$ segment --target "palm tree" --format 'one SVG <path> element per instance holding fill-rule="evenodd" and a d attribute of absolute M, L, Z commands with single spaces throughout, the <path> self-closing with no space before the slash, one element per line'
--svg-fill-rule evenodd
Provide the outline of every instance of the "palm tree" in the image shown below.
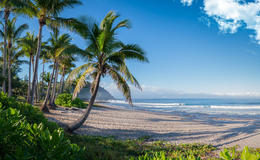
<path fill-rule="evenodd" d="M 73 70 L 69 76 L 67 81 L 70 81 L 76 78 L 79 73 L 80 77 L 78 81 L 73 94 L 73 98 L 75 98 L 80 90 L 85 86 L 86 82 L 86 77 L 89 76 L 93 78 L 93 81 L 91 85 L 91 92 L 92 94 L 87 107 L 84 113 L 78 120 L 71 124 L 66 127 L 67 132 L 72 132 L 78 128 L 84 123 L 88 116 L 91 110 L 95 100 L 98 90 L 101 77 L 108 75 L 113 79 L 117 86 L 119 90 L 121 90 L 124 96 L 131 106 L 132 102 L 131 95 L 129 85 L 128 86 L 127 81 L 134 85 L 140 89 L 141 88 L 138 82 L 135 78 L 130 72 L 126 64 L 126 59 L 136 59 L 142 62 L 148 62 L 144 52 L 138 45 L 134 44 L 125 44 L 119 40 L 116 36 L 117 35 L 116 31 L 121 28 L 128 28 L 129 26 L 128 20 L 123 20 L 116 24 L 115 25 L 115 21 L 119 16 L 112 11 L 106 15 L 98 28 L 98 24 L 86 25 L 86 30 L 81 32 L 82 36 L 84 36 L 89 43 L 87 50 L 88 54 L 85 55 L 90 59 L 87 63 Z"/>
<path fill-rule="evenodd" d="M 0 11 L 1 12 L 4 12 L 4 22 L 5 20 L 4 27 L 4 42 L 3 59 L 3 64 L 2 77 L 4 78 L 2 84 L 2 91 L 5 92 L 6 92 L 5 80 L 6 74 L 6 70 L 7 56 L 6 58 L 7 52 L 7 37 L 5 36 L 7 31 L 7 25 L 11 12 L 13 12 L 21 14 L 27 14 L 27 10 L 30 8 L 31 4 L 32 3 L 28 0 L 1 0 L 0 3 L 0 8 L 2 8 L 2 11 Z"/>
<path fill-rule="evenodd" d="M 71 44 L 71 37 L 67 34 L 63 34 L 59 36 L 59 33 L 57 29 L 56 30 L 55 28 L 53 33 L 51 33 L 51 38 L 49 39 L 50 45 L 47 47 L 49 56 L 50 58 L 53 62 L 53 69 L 47 91 L 44 102 L 41 108 L 42 111 L 47 112 L 48 112 L 47 101 L 49 101 L 49 106 L 51 109 L 55 109 L 56 106 L 54 102 L 55 102 L 56 88 L 58 77 L 58 71 L 60 62 L 67 57 L 71 57 L 73 54 L 81 52 L 81 53 L 85 52 L 76 46 Z M 51 83 L 53 78 L 54 78 L 54 80 L 51 95 L 50 94 Z"/>
<path fill-rule="evenodd" d="M 13 47 L 15 47 L 16 43 L 20 37 L 21 33 L 25 30 L 28 29 L 28 25 L 27 24 L 23 24 L 17 28 L 16 28 L 15 24 L 16 22 L 16 18 L 11 19 L 13 20 L 8 20 L 6 30 L 6 32 L 2 31 L 0 31 L 0 35 L 4 37 L 6 37 L 6 39 L 8 43 L 7 47 L 8 53 L 8 87 L 8 96 L 11 96 L 12 94 L 11 77 L 11 63 L 14 50 Z M 4 27 L 4 24 L 1 25 Z M 4 35 L 5 34 L 7 35 Z"/>
<path fill-rule="evenodd" d="M 64 79 L 67 74 L 71 72 L 71 68 L 74 68 L 75 66 L 76 65 L 72 62 L 75 61 L 74 57 L 70 56 L 66 56 L 68 57 L 64 57 L 61 61 L 60 64 L 60 68 L 59 68 L 61 76 L 60 83 L 59 94 L 63 93 L 64 89 Z"/>
<path fill-rule="evenodd" d="M 37 38 L 34 34 L 35 33 L 31 33 L 27 32 L 25 37 L 19 40 L 19 45 L 21 48 L 21 52 L 23 52 L 28 58 L 29 56 L 29 68 L 28 75 L 29 73 L 28 82 L 27 98 L 27 102 L 28 102 L 30 94 L 31 86 L 31 70 L 33 63 L 34 65 L 33 58 L 34 60 L 34 55 L 36 52 L 37 47 L 37 43 L 38 39 Z"/>
<path fill-rule="evenodd" d="M 43 95 L 44 97 L 44 83 L 45 69 L 45 64 L 50 61 L 49 55 L 47 54 L 47 50 L 45 47 L 41 52 L 40 59 L 41 57 L 42 63 L 42 69 L 41 78 L 42 76 L 41 82 L 40 89 L 41 87 L 40 92 L 40 100 Z M 47 44 L 46 42 L 45 44 Z"/>
<path fill-rule="evenodd" d="M 36 55 L 35 65 L 33 75 L 32 85 L 31 94 L 29 101 L 29 103 L 33 103 L 34 94 L 36 86 L 37 75 L 39 59 L 40 54 L 41 50 L 42 32 L 42 30 L 45 25 L 58 27 L 62 26 L 66 27 L 70 27 L 78 23 L 77 22 L 77 21 L 71 18 L 67 19 L 59 17 L 59 15 L 64 9 L 68 7 L 72 7 L 77 4 L 81 4 L 82 3 L 78 0 L 34 0 L 34 7 L 33 5 L 34 10 L 31 11 L 31 15 L 37 18 L 39 22 L 39 26 L 38 41 Z"/>

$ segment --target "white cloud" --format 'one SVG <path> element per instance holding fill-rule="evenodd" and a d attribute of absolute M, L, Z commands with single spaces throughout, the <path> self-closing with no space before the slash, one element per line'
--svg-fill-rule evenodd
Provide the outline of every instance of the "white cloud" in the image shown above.
<path fill-rule="evenodd" d="M 133 98 L 154 98 L 171 98 L 177 95 L 182 93 L 180 91 L 176 91 L 172 89 L 168 89 L 160 87 L 154 86 L 145 85 L 141 85 L 142 89 L 142 91 L 138 89 L 132 85 L 130 85 L 131 93 Z M 103 82 L 101 86 L 105 88 L 108 91 L 116 98 L 123 98 L 123 96 L 121 92 L 119 91 L 114 83 L 109 83 Z"/>
<path fill-rule="evenodd" d="M 182 3 L 185 5 L 190 6 L 192 4 L 193 0 L 181 0 L 181 4 Z"/>
<path fill-rule="evenodd" d="M 252 2 L 247 2 L 244 0 L 204 0 L 204 6 L 202 7 L 206 14 L 214 19 L 215 19 L 219 26 L 219 30 L 226 32 L 233 33 L 237 32 L 238 28 L 243 27 L 244 27 L 255 32 L 254 37 L 259 44 L 260 44 L 260 14 L 259 16 L 260 8 L 260 0 L 256 0 Z M 181 0 L 182 4 L 186 2 L 183 2 L 188 0 Z"/>
<path fill-rule="evenodd" d="M 260 93 L 258 92 L 250 92 L 246 91 L 234 92 L 225 92 L 205 93 L 186 93 L 181 91 L 177 91 L 173 89 L 169 88 L 164 88 L 156 86 L 142 85 L 141 85 L 143 90 L 141 91 L 137 89 L 133 86 L 130 86 L 131 91 L 132 95 L 133 98 L 144 99 L 156 99 L 169 98 L 167 99 L 176 98 L 228 98 L 226 97 L 235 98 L 258 98 L 260 97 Z M 104 82 L 103 81 L 102 86 L 103 87 L 108 91 L 116 98 L 123 98 L 122 93 L 119 91 L 114 83 L 108 83 Z"/>

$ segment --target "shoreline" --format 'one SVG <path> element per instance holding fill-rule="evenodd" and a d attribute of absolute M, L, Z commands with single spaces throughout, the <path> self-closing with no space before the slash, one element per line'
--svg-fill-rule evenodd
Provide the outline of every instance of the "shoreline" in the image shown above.
<path fill-rule="evenodd" d="M 146 136 L 150 137 L 148 141 L 155 141 L 160 140 L 175 144 L 184 143 L 195 143 L 210 144 L 214 146 L 222 148 L 225 147 L 229 147 L 239 145 L 241 148 L 245 146 L 260 148 L 260 120 L 255 118 L 236 118 L 232 117 L 228 118 L 219 117 L 219 118 L 204 114 L 203 115 L 191 113 L 181 114 L 177 112 L 168 114 L 146 111 L 127 109 L 123 107 L 111 106 L 98 103 L 99 107 L 93 107 L 89 117 L 82 127 L 74 133 L 100 136 L 113 136 L 119 139 L 135 139 Z M 70 123 L 76 120 L 82 113 L 84 109 L 71 110 L 67 110 L 63 107 L 59 107 L 58 110 L 52 110 L 50 114 L 44 114 L 49 120 L 57 122 Z"/>

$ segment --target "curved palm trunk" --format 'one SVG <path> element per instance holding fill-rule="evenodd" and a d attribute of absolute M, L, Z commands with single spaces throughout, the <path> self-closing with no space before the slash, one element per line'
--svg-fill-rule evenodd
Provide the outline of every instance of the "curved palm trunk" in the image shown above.
<path fill-rule="evenodd" d="M 2 76 L 3 78 L 2 86 L 2 90 L 5 94 L 6 90 L 6 85 L 5 81 L 6 83 L 5 77 L 6 79 L 6 68 L 7 56 L 6 58 L 7 52 L 7 35 L 6 37 L 7 33 L 7 25 L 10 13 L 11 12 L 7 9 L 5 9 L 4 14 L 5 21 L 4 32 L 4 45 L 3 60 Z"/>
<path fill-rule="evenodd" d="M 50 93 L 51 85 L 53 79 L 55 68 L 54 66 L 50 79 L 50 80 L 48 84 L 48 87 L 44 102 L 43 103 L 41 107 L 41 111 L 46 112 L 44 113 L 49 113 L 49 110 L 47 106 L 48 101 L 50 97 Z M 55 63 L 54 64 L 55 66 Z"/>
<path fill-rule="evenodd" d="M 33 104 L 34 95 L 36 87 L 37 72 L 38 70 L 39 57 L 41 50 L 41 46 L 42 34 L 42 30 L 44 23 L 43 25 L 40 21 L 39 33 L 38 38 L 37 49 L 35 63 L 34 69 L 32 82 L 32 86 L 29 101 L 30 104 Z"/>
<path fill-rule="evenodd" d="M 8 96 L 11 97 L 12 96 L 12 92 L 11 79 L 11 48 L 12 44 L 10 42 L 9 46 L 11 47 L 8 47 L 8 53 L 9 51 L 8 56 Z"/>
<path fill-rule="evenodd" d="M 91 97 L 88 105 L 83 115 L 76 121 L 72 124 L 68 126 L 65 130 L 68 132 L 72 133 L 75 130 L 82 126 L 84 122 L 85 122 L 89 115 L 93 105 L 98 91 L 101 75 L 101 73 L 98 73 L 93 84 L 91 85 L 95 85 L 94 90 Z"/>
<path fill-rule="evenodd" d="M 60 87 L 59 94 L 63 93 L 64 83 L 65 71 L 65 67 L 63 67 L 62 72 L 62 76 L 60 82 Z"/>
<path fill-rule="evenodd" d="M 31 71 L 32 59 L 32 55 L 30 55 L 29 69 L 29 73 L 28 84 L 27 99 L 27 103 L 29 101 L 31 86 Z"/>
<path fill-rule="evenodd" d="M 58 76 L 58 63 L 56 63 L 55 68 L 55 74 L 53 86 L 51 96 L 49 103 L 50 108 L 52 109 L 56 109 L 55 99 L 56 89 L 57 82 Z"/>

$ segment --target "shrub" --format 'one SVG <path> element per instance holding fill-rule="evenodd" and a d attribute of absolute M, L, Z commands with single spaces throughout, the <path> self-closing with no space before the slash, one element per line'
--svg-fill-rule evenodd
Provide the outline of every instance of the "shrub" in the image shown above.
<path fill-rule="evenodd" d="M 82 108 L 86 105 L 84 103 L 81 99 L 77 98 L 76 97 L 73 101 L 72 99 L 72 95 L 68 93 L 64 93 L 64 94 L 57 95 L 59 96 L 57 97 L 55 103 L 58 105 L 65 107 L 73 107 Z"/>
<path fill-rule="evenodd" d="M 83 154 L 84 150 L 77 145 L 71 143 L 69 139 L 65 137 L 63 129 L 60 128 L 56 125 L 47 121 L 40 112 L 39 109 L 27 104 L 23 104 L 14 100 L 13 98 L 8 98 L 5 94 L 0 94 L 0 159 L 47 159 L 64 159 L 68 160 L 79 159 L 83 159 Z M 35 119 L 36 123 L 32 123 Z M 17 105 L 13 107 L 10 105 Z"/>
<path fill-rule="evenodd" d="M 85 106 L 84 102 L 80 99 L 79 98 L 75 98 L 72 102 L 72 106 L 79 108 L 84 108 Z"/>
<path fill-rule="evenodd" d="M 235 148 L 232 149 L 232 153 L 229 153 L 231 152 L 227 149 L 224 149 L 224 150 L 220 152 L 220 157 L 224 160 L 232 160 L 236 159 L 247 160 L 260 160 L 260 153 L 257 152 L 255 153 L 250 152 L 248 147 L 246 146 L 245 146 L 240 156 L 240 159 L 239 157 L 236 153 Z"/>

